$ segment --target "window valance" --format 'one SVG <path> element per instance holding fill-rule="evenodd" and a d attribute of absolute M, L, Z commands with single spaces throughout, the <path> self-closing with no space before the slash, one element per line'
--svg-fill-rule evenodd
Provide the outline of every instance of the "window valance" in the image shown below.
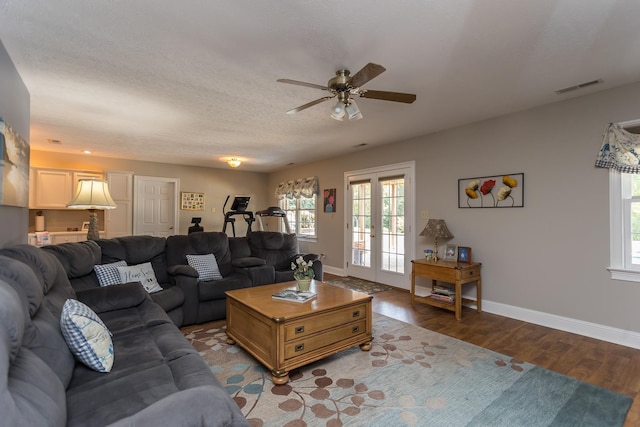
<path fill-rule="evenodd" d="M 276 198 L 280 200 L 286 197 L 290 198 L 311 197 L 314 195 L 318 194 L 318 177 L 307 177 L 309 178 L 304 178 L 293 181 L 281 182 L 276 189 L 275 194 Z"/>
<path fill-rule="evenodd" d="M 618 123 L 610 123 L 605 130 L 603 143 L 594 166 L 612 169 L 625 173 L 632 173 L 636 174 L 640 173 L 640 134 L 634 134 L 627 131 Z"/>

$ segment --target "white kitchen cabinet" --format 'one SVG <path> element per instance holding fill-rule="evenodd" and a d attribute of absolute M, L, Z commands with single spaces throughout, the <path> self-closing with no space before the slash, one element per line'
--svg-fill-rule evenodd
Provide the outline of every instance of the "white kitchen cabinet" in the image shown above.
<path fill-rule="evenodd" d="M 65 209 L 75 194 L 76 187 L 78 180 L 83 179 L 92 178 L 103 179 L 103 174 L 99 172 L 50 169 L 32 168 L 30 175 L 32 182 L 30 186 L 30 209 Z"/>

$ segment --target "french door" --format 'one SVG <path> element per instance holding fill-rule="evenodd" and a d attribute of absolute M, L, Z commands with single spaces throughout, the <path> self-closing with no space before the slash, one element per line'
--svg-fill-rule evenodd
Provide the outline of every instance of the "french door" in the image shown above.
<path fill-rule="evenodd" d="M 346 271 L 348 275 L 391 285 L 409 290 L 411 271 L 410 262 L 414 255 L 413 218 L 413 188 L 414 162 L 345 173 L 347 220 L 345 237 Z"/>

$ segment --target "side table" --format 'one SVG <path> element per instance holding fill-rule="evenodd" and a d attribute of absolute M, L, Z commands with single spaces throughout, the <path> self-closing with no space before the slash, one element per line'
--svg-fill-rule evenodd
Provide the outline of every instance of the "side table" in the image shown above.
<path fill-rule="evenodd" d="M 430 262 L 425 259 L 412 260 L 411 295 L 411 304 L 413 308 L 415 302 L 418 302 L 454 311 L 456 320 L 460 320 L 462 315 L 462 305 L 476 304 L 478 312 L 481 312 L 481 263 L 460 263 L 453 261 L 446 261 Z M 455 288 L 455 303 L 451 303 L 434 299 L 429 297 L 416 296 L 415 291 L 415 277 L 432 278 L 432 288 L 436 285 L 437 281 L 454 284 Z M 462 285 L 472 282 L 476 282 L 477 301 L 470 300 L 462 297 Z"/>

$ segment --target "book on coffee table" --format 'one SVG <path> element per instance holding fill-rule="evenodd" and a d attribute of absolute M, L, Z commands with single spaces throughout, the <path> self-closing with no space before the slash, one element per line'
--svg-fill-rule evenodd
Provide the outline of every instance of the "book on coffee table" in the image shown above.
<path fill-rule="evenodd" d="M 303 303 L 308 301 L 316 297 L 317 295 L 316 293 L 308 291 L 300 291 L 288 289 L 272 294 L 272 298 L 277 300 L 290 301 L 299 303 Z"/>

